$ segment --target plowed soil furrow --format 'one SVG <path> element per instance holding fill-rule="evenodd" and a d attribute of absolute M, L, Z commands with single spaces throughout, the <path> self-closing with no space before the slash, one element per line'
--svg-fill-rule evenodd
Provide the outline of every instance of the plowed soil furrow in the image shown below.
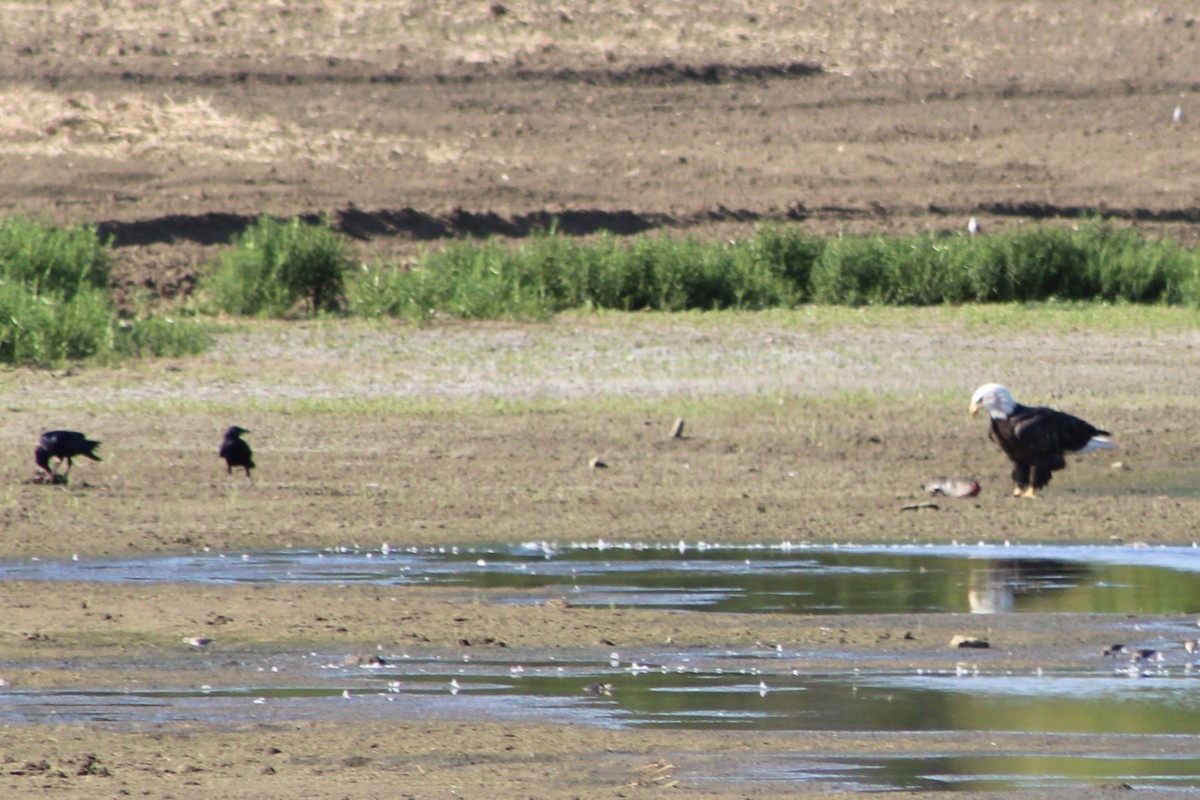
<path fill-rule="evenodd" d="M 656 0 L 633 9 L 615 1 L 548 9 L 523 2 L 416 7 L 346 1 L 315 9 L 188 6 L 185 13 L 121 2 L 103 12 L 7 3 L 4 42 L 13 54 L 0 75 L 0 213 L 95 225 L 118 246 L 132 282 L 152 283 L 208 255 L 200 248 L 224 243 L 261 214 L 331 220 L 345 232 L 386 252 L 463 237 L 522 237 L 551 225 L 569 235 L 675 230 L 702 237 L 743 236 L 763 222 L 796 223 L 817 234 L 961 230 L 974 214 L 989 232 L 1026 222 L 1102 217 L 1193 241 L 1200 212 L 1200 140 L 1195 123 L 1194 17 L 1114 2 L 967 8 L 952 3 L 762 8 L 726 3 L 681 5 Z"/>

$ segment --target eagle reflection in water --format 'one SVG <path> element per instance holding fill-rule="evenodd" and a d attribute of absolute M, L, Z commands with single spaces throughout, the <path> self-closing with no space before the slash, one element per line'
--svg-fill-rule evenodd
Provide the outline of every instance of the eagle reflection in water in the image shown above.
<path fill-rule="evenodd" d="M 1088 567 L 1082 564 L 1048 559 L 1013 559 L 988 561 L 978 568 L 972 569 L 969 574 L 967 595 L 970 612 L 976 614 L 1008 613 L 1014 610 L 1018 599 L 1027 599 L 1071 588 L 1077 585 L 1088 572 Z"/>

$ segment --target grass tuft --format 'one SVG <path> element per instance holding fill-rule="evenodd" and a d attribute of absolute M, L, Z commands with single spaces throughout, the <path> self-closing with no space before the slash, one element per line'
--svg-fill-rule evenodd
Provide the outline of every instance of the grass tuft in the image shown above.
<path fill-rule="evenodd" d="M 206 326 L 190 319 L 180 319 L 156 315 L 149 315 L 133 321 L 121 321 L 116 332 L 115 349 L 118 354 L 135 357 L 168 357 L 197 354 L 208 350 L 213 344 L 212 335 Z"/>
<path fill-rule="evenodd" d="M 109 246 L 97 239 L 94 229 L 84 227 L 50 228 L 29 221 L 12 219 L 0 222 L 0 363 L 52 366 L 71 360 L 89 359 L 108 360 L 137 355 L 183 355 L 198 352 L 208 346 L 207 334 L 199 323 L 192 321 L 175 323 L 153 318 L 118 324 L 116 308 L 108 290 L 111 257 Z"/>
<path fill-rule="evenodd" d="M 343 298 L 344 274 L 349 265 L 345 238 L 326 225 L 309 225 L 296 218 L 282 223 L 264 214 L 256 224 L 237 237 L 232 248 L 223 254 L 208 289 L 217 308 L 230 314 L 260 316 L 282 316 L 292 311 L 298 303 L 304 302 L 312 313 L 336 309 Z"/>
<path fill-rule="evenodd" d="M 462 319 L 495 318 L 540 319 L 571 308 L 677 311 L 688 309 L 758 309 L 791 305 L 803 299 L 802 287 L 795 278 L 808 272 L 798 255 L 816 251 L 815 239 L 788 237 L 767 230 L 748 242 L 707 243 L 692 239 L 675 240 L 664 237 L 636 237 L 626 243 L 608 234 L 586 244 L 552 233 L 541 234 L 513 249 L 493 240 L 480 244 L 458 242 L 424 256 L 416 265 L 369 268 L 351 280 L 348 290 L 350 312 L 366 316 L 387 315 L 420 320 L 440 313 Z"/>
<path fill-rule="evenodd" d="M 6 284 L 20 284 L 33 295 L 69 300 L 77 293 L 107 287 L 110 273 L 110 249 L 97 238 L 94 227 L 53 228 L 17 218 L 0 221 L 0 278 Z"/>

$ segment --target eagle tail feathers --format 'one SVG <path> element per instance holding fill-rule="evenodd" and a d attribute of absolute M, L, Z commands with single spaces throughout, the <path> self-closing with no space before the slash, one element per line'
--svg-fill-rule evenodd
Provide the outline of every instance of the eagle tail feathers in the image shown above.
<path fill-rule="evenodd" d="M 1084 446 L 1076 452 L 1079 454 L 1083 454 L 1101 450 L 1113 450 L 1118 449 L 1118 445 L 1107 435 L 1095 435 Z"/>

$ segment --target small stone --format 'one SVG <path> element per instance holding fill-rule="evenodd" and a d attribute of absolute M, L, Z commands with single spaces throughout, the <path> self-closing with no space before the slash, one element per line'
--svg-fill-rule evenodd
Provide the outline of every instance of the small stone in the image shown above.
<path fill-rule="evenodd" d="M 593 457 L 589 462 L 589 466 L 593 469 L 605 469 L 609 466 L 602 458 L 598 457 Z"/>
<path fill-rule="evenodd" d="M 683 438 L 685 423 L 684 418 L 680 417 L 675 420 L 671 430 L 671 438 L 679 439 Z"/>

